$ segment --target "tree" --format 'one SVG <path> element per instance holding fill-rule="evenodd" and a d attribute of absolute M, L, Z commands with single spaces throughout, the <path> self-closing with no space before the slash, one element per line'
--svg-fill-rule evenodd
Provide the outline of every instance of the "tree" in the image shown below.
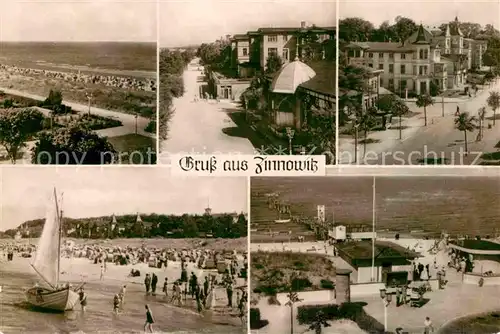
<path fill-rule="evenodd" d="M 100 137 L 94 132 L 83 126 L 78 122 L 72 122 L 67 127 L 58 129 L 53 132 L 44 132 L 40 134 L 39 140 L 32 149 L 31 161 L 35 164 L 65 164 L 69 165 L 80 164 L 104 164 L 113 163 L 116 152 L 113 147 L 105 137 Z"/>
<path fill-rule="evenodd" d="M 463 112 L 456 116 L 456 117 L 454 121 L 455 125 L 455 128 L 464 133 L 464 138 L 465 152 L 467 153 L 468 151 L 467 132 L 471 132 L 478 127 L 476 126 L 477 121 L 476 117 L 472 116 L 470 116 L 468 112 Z"/>
<path fill-rule="evenodd" d="M 298 293 L 291 290 L 293 289 L 290 286 L 290 290 L 287 295 L 288 300 L 289 301 L 285 304 L 290 307 L 290 313 L 291 329 L 290 333 L 293 334 L 294 332 L 293 328 L 294 320 L 293 312 L 294 304 L 303 300 L 298 297 Z"/>
<path fill-rule="evenodd" d="M 339 38 L 347 42 L 353 42 L 357 41 L 361 42 L 370 40 L 370 37 L 374 31 L 374 27 L 372 23 L 364 19 L 355 17 L 356 18 L 349 18 L 343 19 L 339 21 Z"/>
<path fill-rule="evenodd" d="M 280 70 L 283 64 L 283 60 L 277 54 L 273 53 L 271 53 L 268 57 L 266 61 L 266 68 L 265 72 L 268 74 L 272 74 Z"/>
<path fill-rule="evenodd" d="M 493 110 L 493 125 L 495 125 L 496 117 L 496 112 L 497 110 L 500 106 L 500 93 L 496 91 L 492 91 L 494 92 L 490 92 L 489 96 L 487 99 L 487 103 L 489 107 Z"/>
<path fill-rule="evenodd" d="M 34 134 L 42 129 L 42 125 L 44 117 L 42 113 L 34 109 L 28 108 L 20 110 L 9 109 L 0 112 L 0 144 L 4 147 L 7 152 L 7 155 L 13 164 L 15 164 L 18 154 L 25 145 L 26 141 Z"/>
<path fill-rule="evenodd" d="M 372 107 L 369 107 L 365 112 L 360 115 L 359 124 L 359 126 L 360 130 L 364 132 L 363 149 L 363 158 L 366 154 L 366 148 L 368 137 L 368 132 L 372 130 L 375 127 L 376 123 L 376 109 Z"/>
<path fill-rule="evenodd" d="M 413 20 L 403 17 L 399 16 L 395 19 L 396 23 L 393 27 L 394 30 L 401 44 L 404 45 L 404 43 L 408 38 L 417 28 L 417 26 Z"/>
<path fill-rule="evenodd" d="M 302 134 L 307 134 L 307 138 L 304 140 L 315 149 L 320 148 L 322 152 L 328 155 L 327 163 L 335 164 L 336 142 L 336 123 L 335 112 L 331 110 L 311 111 L 311 116 L 309 120 L 301 131 Z"/>
<path fill-rule="evenodd" d="M 396 101 L 395 99 L 392 109 L 392 114 L 397 117 L 398 117 L 399 129 L 399 138 L 401 141 L 402 137 L 402 117 L 410 113 L 410 109 L 409 108 L 402 100 L 398 99 Z"/>
<path fill-rule="evenodd" d="M 309 328 L 310 330 L 314 330 L 316 334 L 321 334 L 322 332 L 322 328 L 325 327 L 330 327 L 331 325 L 326 321 L 326 317 L 323 311 L 319 310 L 321 311 L 318 311 L 314 320 L 311 324 Z"/>
<path fill-rule="evenodd" d="M 44 100 L 43 105 L 46 106 L 52 107 L 61 106 L 63 100 L 61 91 L 57 90 L 53 90 L 51 89 L 47 98 Z"/>
<path fill-rule="evenodd" d="M 417 107 L 422 108 L 423 106 L 424 112 L 424 126 L 427 126 L 427 112 L 426 108 L 429 106 L 433 105 L 433 100 L 431 96 L 427 94 L 422 94 L 417 97 L 417 99 L 416 103 Z"/>

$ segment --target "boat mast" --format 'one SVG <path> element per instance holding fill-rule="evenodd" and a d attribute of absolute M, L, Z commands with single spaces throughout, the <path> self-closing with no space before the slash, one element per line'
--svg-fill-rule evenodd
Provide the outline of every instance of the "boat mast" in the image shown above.
<path fill-rule="evenodd" d="M 62 223 L 62 211 L 63 210 L 59 211 L 59 207 L 57 197 L 56 189 L 54 187 L 54 197 L 55 201 L 56 209 L 57 220 L 59 225 L 58 246 L 57 268 L 57 275 L 56 288 L 58 284 L 59 283 L 60 267 L 60 259 L 61 243 Z"/>

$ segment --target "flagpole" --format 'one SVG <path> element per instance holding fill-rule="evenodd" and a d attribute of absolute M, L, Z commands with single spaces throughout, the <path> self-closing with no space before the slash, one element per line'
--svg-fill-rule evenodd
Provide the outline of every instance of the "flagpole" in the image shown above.
<path fill-rule="evenodd" d="M 372 267 L 371 274 L 372 280 L 374 283 L 375 279 L 375 230 L 376 210 L 376 188 L 375 177 L 373 177 L 373 187 L 372 185 L 373 191 L 373 197 L 372 202 L 373 200 L 372 215 Z"/>

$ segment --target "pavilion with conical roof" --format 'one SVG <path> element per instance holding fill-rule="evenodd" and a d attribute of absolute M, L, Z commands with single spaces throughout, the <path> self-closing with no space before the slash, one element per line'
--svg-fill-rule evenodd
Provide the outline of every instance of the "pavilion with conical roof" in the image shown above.
<path fill-rule="evenodd" d="M 310 116 L 311 107 L 314 106 L 328 110 L 333 109 L 335 100 L 335 62 L 327 61 L 319 61 L 309 64 L 307 64 L 296 57 L 294 61 L 286 64 L 272 77 L 271 81 L 270 90 L 272 94 L 270 94 L 268 104 L 271 108 L 275 124 L 279 126 L 285 126 L 300 129 Z"/>

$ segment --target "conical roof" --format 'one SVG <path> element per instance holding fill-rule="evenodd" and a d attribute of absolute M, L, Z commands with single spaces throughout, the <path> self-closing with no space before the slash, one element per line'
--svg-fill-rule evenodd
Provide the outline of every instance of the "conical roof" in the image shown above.
<path fill-rule="evenodd" d="M 142 219 L 139 213 L 137 213 L 136 222 L 142 222 Z"/>
<path fill-rule="evenodd" d="M 317 75 L 314 70 L 306 64 L 297 59 L 296 60 L 285 65 L 276 75 L 273 80 L 271 88 L 272 92 L 277 93 L 294 94 L 298 86 L 303 83 L 311 79 Z"/>

